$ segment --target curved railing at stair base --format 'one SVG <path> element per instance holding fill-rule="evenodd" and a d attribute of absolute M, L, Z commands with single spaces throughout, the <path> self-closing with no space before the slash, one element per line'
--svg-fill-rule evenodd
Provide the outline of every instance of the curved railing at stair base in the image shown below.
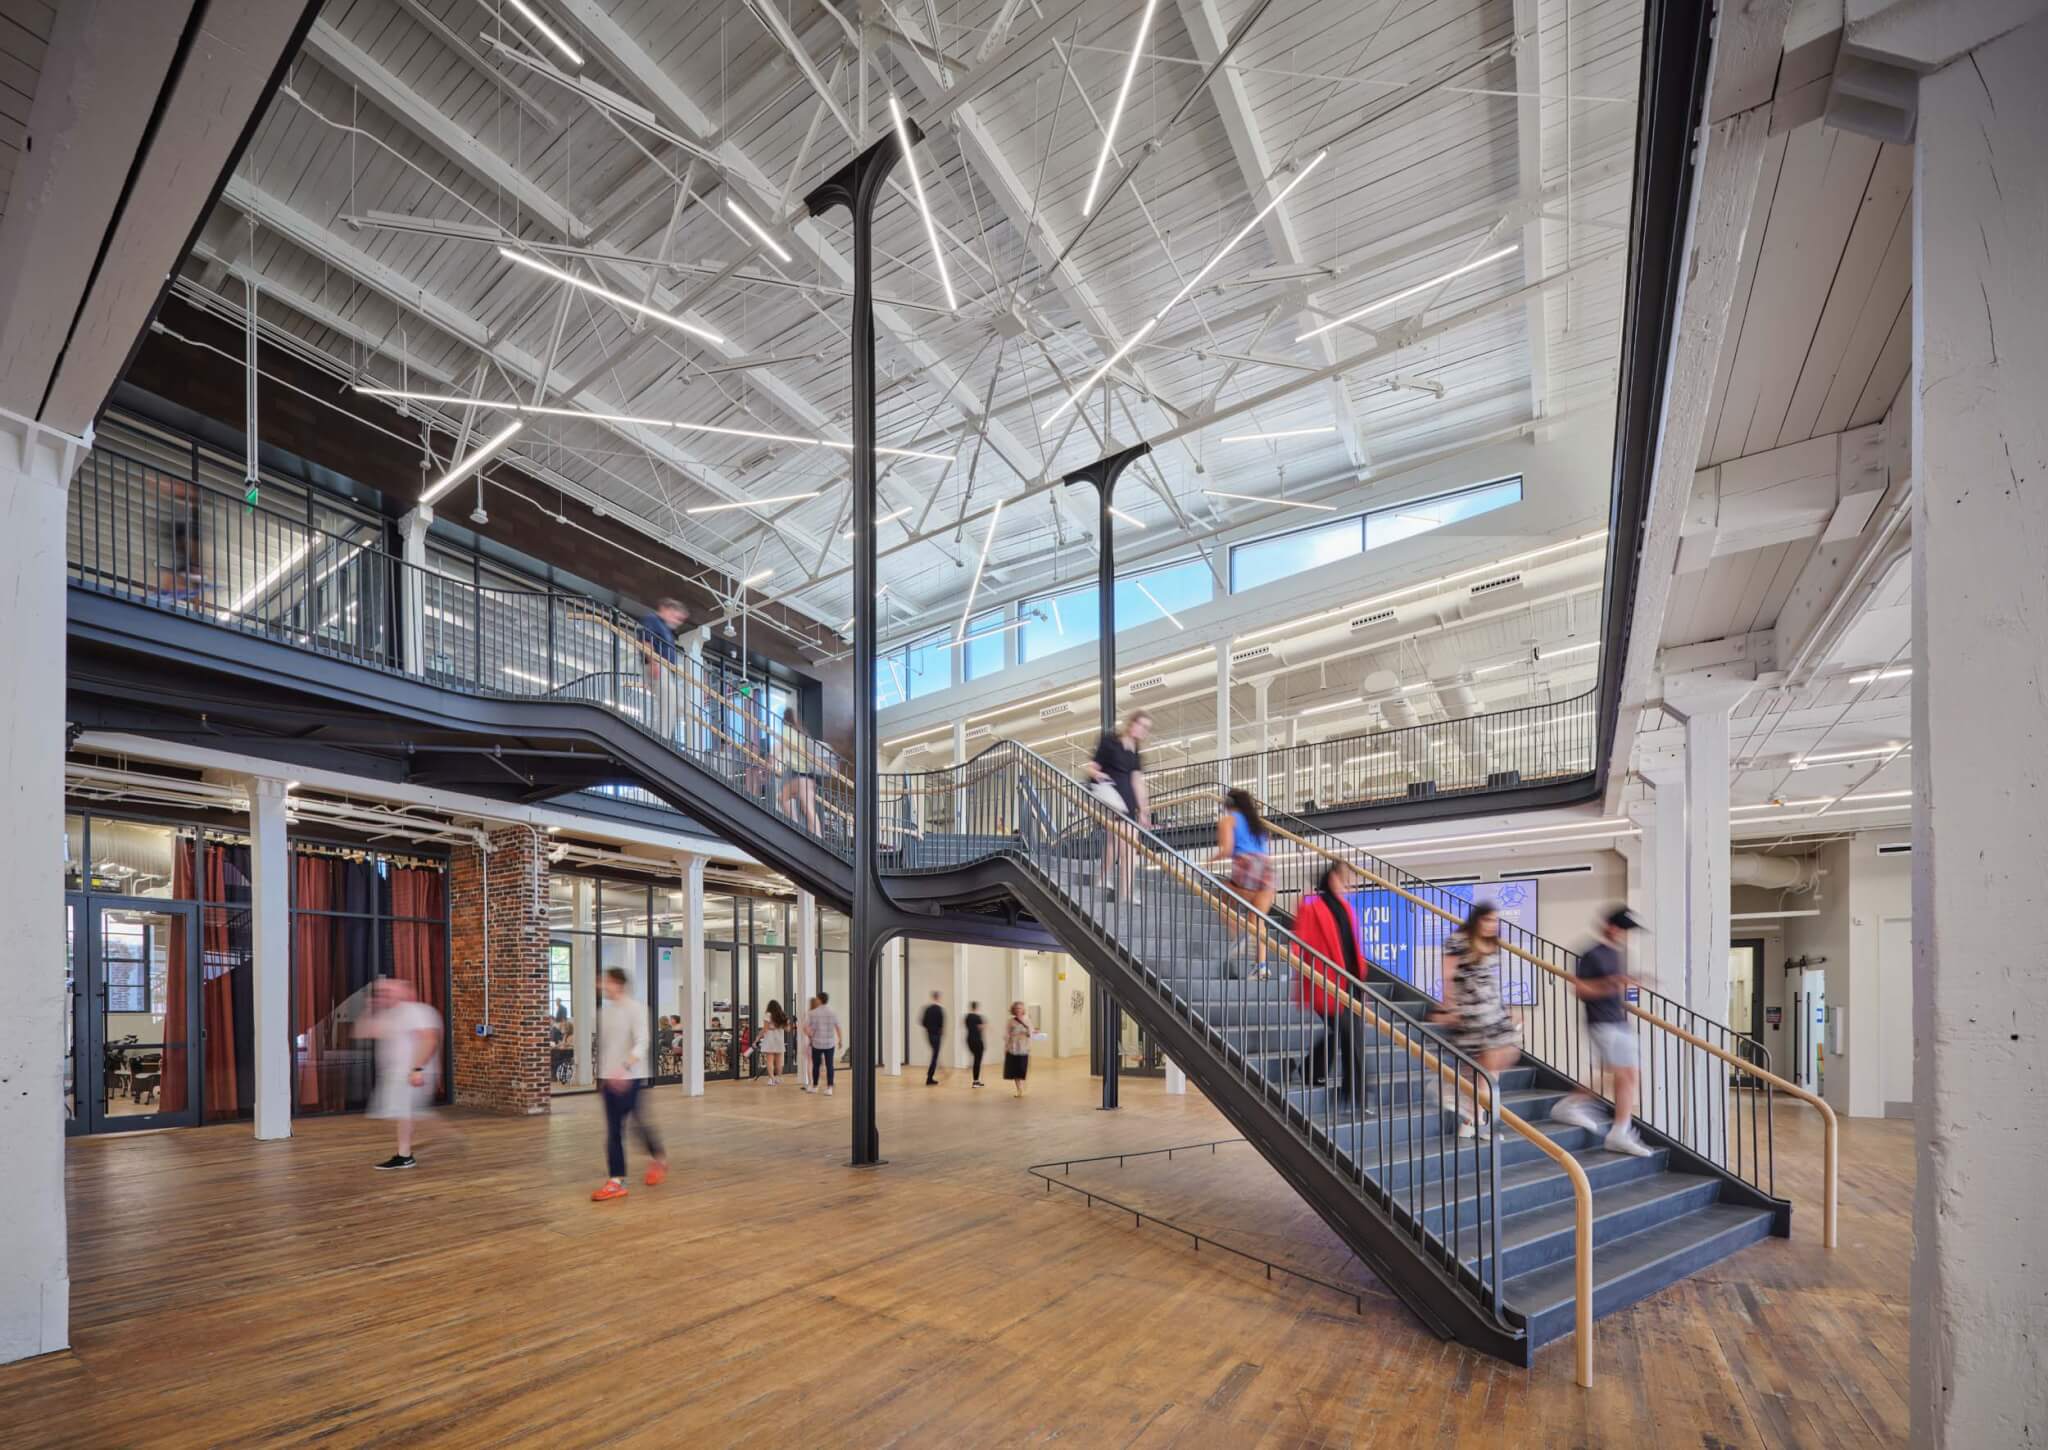
<path fill-rule="evenodd" d="M 1640 984 L 1626 1005 L 1640 1058 L 1638 1120 L 1768 1196 L 1776 1199 L 1773 1106 L 1779 1092 L 1816 1109 L 1823 1122 L 1822 1238 L 1829 1248 L 1838 1242 L 1838 1119 L 1826 1100 L 1773 1072 L 1769 1052 L 1747 1035 Z M 1277 904 L 1284 908 L 1312 890 L 1327 862 L 1341 858 L 1365 886 L 1356 898 L 1365 955 L 1378 967 L 1440 1003 L 1442 946 L 1467 911 L 1471 901 L 1284 811 L 1270 816 Z M 1525 1048 L 1533 1058 L 1597 1096 L 1606 1094 L 1575 991 L 1577 953 L 1504 919 L 1502 988 L 1523 1026 Z M 1220 792 L 1211 784 L 1210 809 L 1220 806 Z M 1181 788 L 1192 796 L 1201 787 L 1185 782 Z"/>
<path fill-rule="evenodd" d="M 1122 819 L 1029 749 L 1008 741 L 948 771 L 882 779 L 883 840 L 896 870 L 946 871 L 999 857 L 1013 859 L 1084 918 L 1282 1125 L 1503 1327 L 1498 1244 L 1499 1139 L 1468 1144 L 1447 1133 L 1442 1100 L 1490 1103 L 1499 1121 L 1566 1167 L 1579 1205 L 1579 1373 L 1590 1380 L 1590 1191 L 1575 1161 L 1498 1103 L 1496 1081 L 1474 1061 L 1411 1022 L 1385 997 L 1239 902 L 1224 886 L 1150 833 Z M 191 511 L 192 484 L 97 452 L 73 489 L 70 561 L 72 585 L 472 695 L 598 704 L 850 862 L 853 784 L 845 763 L 824 745 L 770 717 L 761 698 L 730 693 L 689 657 L 666 658 L 621 612 L 580 596 L 490 588 L 391 559 L 362 537 L 319 531 L 256 509 Z M 1334 1092 L 1289 1085 L 1287 1063 L 1308 1064 L 1316 1031 L 1280 996 L 1243 976 L 1207 978 L 1196 961 L 1160 971 L 1159 954 L 1192 948 L 1221 955 L 1235 935 L 1297 973 L 1320 972 L 1334 987 L 1339 1009 L 1359 1021 L 1391 1109 L 1370 1127 L 1342 1120 Z M 1087 886 L 1110 839 L 1130 850 L 1175 890 L 1150 908 L 1127 895 L 1111 902 Z M 115 464 L 143 471 L 109 489 L 105 471 Z M 792 783 L 810 780 L 815 821 Z M 1132 948 L 1134 935 L 1153 943 L 1150 954 Z M 223 576 L 249 579 L 223 591 Z M 1214 987 L 1215 1002 L 1189 994 Z"/>

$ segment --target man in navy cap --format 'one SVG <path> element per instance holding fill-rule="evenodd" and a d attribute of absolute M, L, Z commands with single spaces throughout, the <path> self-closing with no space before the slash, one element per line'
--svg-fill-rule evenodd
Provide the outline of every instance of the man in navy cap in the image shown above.
<path fill-rule="evenodd" d="M 1609 1151 L 1647 1157 L 1653 1150 L 1636 1134 L 1632 1121 L 1637 1101 L 1639 1073 L 1637 1043 L 1628 1019 L 1627 992 L 1633 984 L 1624 969 L 1619 948 L 1627 933 L 1641 924 L 1625 906 L 1610 911 L 1601 924 L 1599 940 L 1580 955 L 1572 989 L 1584 1004 L 1587 1032 L 1596 1065 L 1604 1066 L 1611 1076 L 1615 1114 L 1604 1141 Z M 1596 1131 L 1604 1125 L 1597 1100 L 1590 1092 L 1578 1089 L 1552 1108 L 1551 1117 Z"/>

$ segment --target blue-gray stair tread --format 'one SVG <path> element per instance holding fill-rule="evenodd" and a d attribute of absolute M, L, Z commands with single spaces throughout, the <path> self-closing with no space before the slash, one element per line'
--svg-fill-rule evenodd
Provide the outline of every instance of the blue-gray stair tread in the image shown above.
<path fill-rule="evenodd" d="M 1712 1203 L 1721 1189 L 1718 1178 L 1666 1172 L 1594 1192 L 1592 1205 L 1596 1268 L 1600 1260 L 1599 1246 Z M 1542 1251 L 1544 1263 L 1568 1257 L 1573 1253 L 1576 1213 L 1574 1198 L 1568 1197 L 1503 1218 L 1501 1244 L 1512 1274 L 1531 1271 L 1541 1264 L 1527 1261 L 1529 1253 Z M 1477 1266 L 1478 1254 L 1466 1255 L 1467 1268 Z"/>
<path fill-rule="evenodd" d="M 1772 1210 L 1717 1202 L 1596 1247 L 1593 1257 L 1595 1317 L 1607 1315 L 1685 1278 L 1771 1233 Z M 1572 1331 L 1575 1308 L 1575 1266 L 1570 1256 L 1505 1281 L 1501 1292 L 1505 1305 L 1525 1322 L 1533 1344 L 1545 1344 Z"/>

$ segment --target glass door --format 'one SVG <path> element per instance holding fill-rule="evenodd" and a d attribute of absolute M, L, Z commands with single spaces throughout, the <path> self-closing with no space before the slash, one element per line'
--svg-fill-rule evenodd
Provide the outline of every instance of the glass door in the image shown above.
<path fill-rule="evenodd" d="M 675 938 L 654 938 L 650 944 L 654 994 L 654 1062 L 653 1081 L 657 1083 L 678 1083 L 684 1078 L 683 1050 L 686 1044 L 684 998 L 686 961 L 684 943 Z"/>
<path fill-rule="evenodd" d="M 84 899 L 84 972 L 76 972 L 78 912 L 72 906 L 72 1051 L 69 1101 L 74 1131 L 95 1132 L 188 1125 L 198 1122 L 199 1065 L 198 914 L 193 903 Z"/>
<path fill-rule="evenodd" d="M 752 1029 L 748 1073 L 757 1076 L 761 1069 L 758 1043 L 761 1029 L 767 1020 L 766 1009 L 770 1000 L 778 1003 L 793 1023 L 801 1016 L 801 1004 L 791 1007 L 796 984 L 794 951 L 786 946 L 755 946 L 753 950 L 753 968 L 748 1021 Z M 795 1048 L 790 1039 L 791 1034 L 785 1032 L 785 1066 L 789 1063 Z"/>
<path fill-rule="evenodd" d="M 1739 1046 L 1734 1049 L 1754 1063 L 1762 1063 L 1764 939 L 1744 939 L 1732 942 L 1730 949 L 1730 1000 L 1728 1022 L 1733 1030 L 1748 1039 L 1758 1050 L 1752 1053 Z M 1748 1075 L 1731 1071 L 1731 1080 L 1738 1086 L 1755 1085 Z"/>
<path fill-rule="evenodd" d="M 706 942 L 704 1037 L 705 1074 L 706 1080 L 735 1079 L 740 1075 L 736 1028 L 736 1005 L 739 995 L 738 970 L 743 957 L 733 942 Z"/>
<path fill-rule="evenodd" d="M 66 1135 L 80 1134 L 86 1130 L 86 1116 L 82 1108 L 78 1067 L 85 1051 L 80 1044 L 84 1015 L 79 1009 L 79 999 L 83 991 L 79 930 L 84 898 L 76 893 L 67 893 L 65 907 L 65 985 L 63 1041 L 63 1086 Z"/>

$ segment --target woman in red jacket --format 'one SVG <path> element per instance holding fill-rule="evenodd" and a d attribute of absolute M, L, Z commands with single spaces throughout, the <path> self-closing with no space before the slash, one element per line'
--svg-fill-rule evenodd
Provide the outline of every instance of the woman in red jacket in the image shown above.
<path fill-rule="evenodd" d="M 1346 1090 L 1361 1117 L 1376 1117 L 1375 1091 L 1370 1056 L 1362 1041 L 1363 1019 L 1340 999 L 1340 993 L 1356 998 L 1359 992 L 1345 980 L 1364 981 L 1365 971 L 1359 948 L 1358 921 L 1347 896 L 1357 884 L 1350 866 L 1335 860 L 1324 870 L 1315 893 L 1301 900 L 1294 932 L 1314 953 L 1305 961 L 1296 986 L 1296 1000 L 1321 1017 L 1321 1026 L 1309 1054 L 1305 1077 L 1311 1087 L 1325 1084 L 1330 1038 L 1334 1035 Z M 1343 974 L 1333 970 L 1333 965 L 1342 965 Z"/>

